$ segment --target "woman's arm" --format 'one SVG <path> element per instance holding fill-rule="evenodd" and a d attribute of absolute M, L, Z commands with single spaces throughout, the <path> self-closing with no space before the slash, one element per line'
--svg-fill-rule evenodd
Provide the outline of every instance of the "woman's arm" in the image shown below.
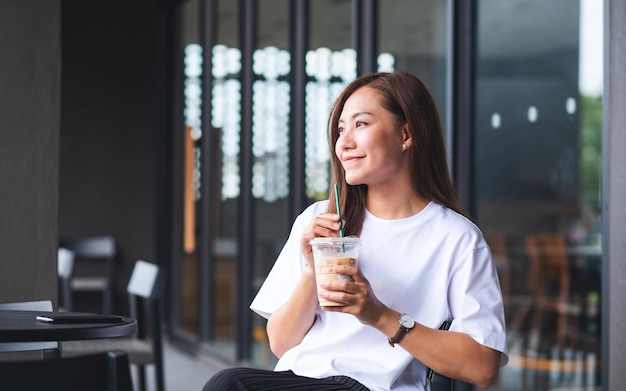
<path fill-rule="evenodd" d="M 312 326 L 315 320 L 315 314 L 318 303 L 314 269 L 311 265 L 307 265 L 301 279 L 289 300 L 269 317 L 267 324 L 267 331 L 270 344 L 270 348 L 275 355 L 280 358 L 286 351 L 299 344 Z"/>
<path fill-rule="evenodd" d="M 393 349 L 403 348 L 434 371 L 442 375 L 474 384 L 479 387 L 484 388 L 491 386 L 496 379 L 500 368 L 501 353 L 495 350 L 480 344 L 468 335 L 460 332 L 432 329 L 423 325 L 416 323 L 414 328 L 409 331 L 401 340 L 398 346 L 388 348 Z M 399 313 L 388 308 L 373 326 L 388 336 L 394 336 L 398 330 L 399 324 Z"/>
<path fill-rule="evenodd" d="M 335 214 L 324 213 L 316 216 L 303 233 L 300 242 L 301 252 L 308 263 L 298 284 L 287 302 L 269 317 L 267 325 L 267 331 L 271 350 L 279 358 L 287 351 L 301 342 L 314 323 L 318 302 L 314 262 L 310 241 L 317 237 L 334 237 L 339 236 L 339 216 Z"/>
<path fill-rule="evenodd" d="M 489 387 L 495 380 L 499 371 L 501 353 L 478 343 L 468 335 L 460 332 L 438 330 L 416 323 L 414 328 L 409 331 L 401 340 L 399 345 L 388 349 L 404 349 L 420 361 L 441 375 L 471 383 L 483 388 Z M 320 284 L 325 290 L 320 294 L 326 299 L 345 302 L 347 306 L 326 308 L 327 311 L 350 313 L 356 316 L 362 323 L 372 326 L 388 337 L 392 337 L 397 333 L 399 326 L 399 312 L 388 307 L 376 298 L 367 279 L 359 271 L 349 267 L 337 266 L 334 271 L 343 274 L 352 275 L 354 282 L 332 282 Z"/>

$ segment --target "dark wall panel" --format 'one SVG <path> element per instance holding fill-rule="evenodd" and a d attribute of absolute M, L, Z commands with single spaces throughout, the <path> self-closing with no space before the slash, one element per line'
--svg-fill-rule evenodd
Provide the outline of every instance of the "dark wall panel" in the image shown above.
<path fill-rule="evenodd" d="M 60 104 L 60 0 L 14 0 L 4 1 L 0 4 L 0 116 L 0 302 L 47 299 L 56 299 L 56 254 L 58 186 L 58 148 Z"/>
<path fill-rule="evenodd" d="M 124 311 L 127 305 L 125 289 L 134 261 L 140 259 L 156 262 L 154 250 L 155 168 L 154 154 L 157 92 L 157 2 L 146 0 L 123 2 L 87 2 L 80 0 L 63 0 L 62 95 L 59 226 L 60 238 L 100 234 L 114 235 L 118 244 L 118 263 L 115 286 L 114 311 Z"/>

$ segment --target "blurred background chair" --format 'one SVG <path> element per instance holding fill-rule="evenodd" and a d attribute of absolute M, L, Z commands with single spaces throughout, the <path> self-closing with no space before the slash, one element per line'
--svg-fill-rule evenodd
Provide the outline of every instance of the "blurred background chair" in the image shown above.
<path fill-rule="evenodd" d="M 41 357 L 44 359 L 57 358 L 60 356 L 59 351 L 59 343 L 55 341 L 51 341 L 49 342 L 12 342 L 0 343 L 0 352 L 4 353 L 15 352 L 20 352 L 41 351 Z M 42 301 L 34 301 L 7 303 L 0 303 L 0 310 L 14 310 L 33 311 L 50 312 L 54 310 L 52 301 L 48 300 Z M 2 389 L 2 379 L 0 376 L 0 389 Z"/>
<path fill-rule="evenodd" d="M 543 317 L 546 312 L 556 314 L 557 321 L 556 336 L 556 345 L 561 348 L 565 347 L 566 338 L 576 335 L 578 318 L 582 312 L 580 306 L 573 298 L 571 292 L 571 278 L 565 238 L 560 234 L 547 234 L 533 234 L 525 236 L 525 244 L 530 263 L 527 281 L 528 288 L 533 295 L 533 334 L 537 335 L 543 335 L 542 328 Z M 571 321 L 572 327 L 567 326 Z"/>
<path fill-rule="evenodd" d="M 108 314 L 112 313 L 113 283 L 115 272 L 116 245 L 115 240 L 112 236 L 89 236 L 91 237 L 72 238 L 68 238 L 60 240 L 60 248 L 64 248 L 73 252 L 74 256 L 73 270 L 70 285 L 71 289 L 70 296 L 75 292 L 99 292 L 102 296 L 102 313 Z M 65 308 L 68 311 L 73 311 L 73 305 Z M 70 299 L 70 303 L 76 302 Z"/>
<path fill-rule="evenodd" d="M 0 389 L 8 391 L 56 390 L 73 391 L 133 391 L 128 359 L 128 355 L 122 351 L 111 351 L 78 357 L 31 361 L 14 361 L 0 362 Z"/>
<path fill-rule="evenodd" d="M 138 332 L 134 338 L 120 338 L 96 340 L 63 342 L 61 348 L 63 358 L 101 351 L 121 349 L 128 352 L 130 363 L 136 365 L 139 385 L 139 390 L 145 390 L 145 373 L 146 365 L 153 364 L 155 369 L 155 383 L 158 391 L 164 391 L 164 378 L 163 355 L 161 328 L 161 303 L 162 291 L 160 285 L 160 270 L 157 265 L 140 260 L 135 263 L 127 288 L 130 304 L 130 316 L 138 320 Z"/>
<path fill-rule="evenodd" d="M 61 246 L 58 250 L 58 283 L 59 299 L 58 306 L 59 310 L 71 311 L 72 307 L 72 302 L 71 279 L 73 274 L 74 260 L 74 252 Z"/>

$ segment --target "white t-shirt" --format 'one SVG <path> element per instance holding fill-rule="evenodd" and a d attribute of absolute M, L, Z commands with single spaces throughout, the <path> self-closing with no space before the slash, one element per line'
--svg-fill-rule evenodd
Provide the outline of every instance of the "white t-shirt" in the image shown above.
<path fill-rule="evenodd" d="M 379 300 L 392 309 L 409 314 L 419 323 L 437 329 L 444 320 L 453 320 L 450 329 L 468 334 L 479 343 L 502 352 L 501 365 L 507 364 L 508 358 L 501 290 L 490 251 L 479 230 L 473 223 L 457 213 L 438 204 L 432 202 L 416 215 L 401 220 L 386 220 L 378 218 L 366 211 L 362 232 L 358 265 Z M 318 307 L 315 322 L 301 343 L 288 351 L 278 361 L 275 371 L 290 370 L 300 375 L 318 378 L 336 375 L 350 376 L 372 390 L 412 390 L 425 388 L 426 367 L 400 346 L 392 347 L 387 343 L 387 337 L 374 328 L 362 324 L 353 315 L 323 311 Z M 300 251 L 300 238 L 313 217 L 327 210 L 327 200 L 309 206 L 294 222 L 290 236 L 250 308 L 266 318 L 287 301 L 301 277 L 306 263 Z"/>

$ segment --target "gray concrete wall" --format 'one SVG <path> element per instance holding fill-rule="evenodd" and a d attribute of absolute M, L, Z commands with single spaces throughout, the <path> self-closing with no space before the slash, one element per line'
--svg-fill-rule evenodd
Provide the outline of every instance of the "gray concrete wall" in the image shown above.
<path fill-rule="evenodd" d="M 3 0 L 0 6 L 0 302 L 48 299 L 56 299 L 57 284 L 56 271 L 59 142 L 60 106 L 60 66 L 61 0 Z"/>

